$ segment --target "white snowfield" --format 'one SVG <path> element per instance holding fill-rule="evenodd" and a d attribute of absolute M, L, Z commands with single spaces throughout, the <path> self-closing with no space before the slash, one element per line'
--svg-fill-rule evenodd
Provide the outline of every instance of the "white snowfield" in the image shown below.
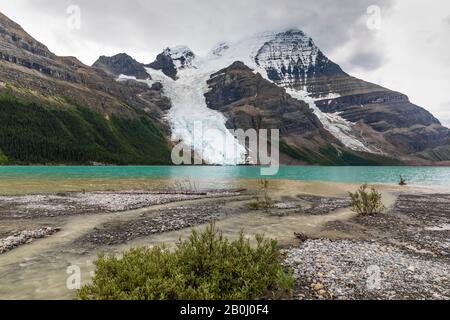
<path fill-rule="evenodd" d="M 204 57 L 192 56 L 188 53 L 192 53 L 189 48 L 182 46 L 164 50 L 164 53 L 171 56 L 178 70 L 176 81 L 166 76 L 160 71 L 146 68 L 153 80 L 144 80 L 150 85 L 155 81 L 163 83 L 163 91 L 166 96 L 171 99 L 172 106 L 167 115 L 172 131 L 172 140 L 177 141 L 183 141 L 185 145 L 192 147 L 196 153 L 202 155 L 205 162 L 210 164 L 231 165 L 245 163 L 246 151 L 225 127 L 226 119 L 220 112 L 208 108 L 205 99 L 204 94 L 209 91 L 207 81 L 213 73 L 229 66 L 236 61 L 240 61 L 270 81 L 266 71 L 268 67 L 279 70 L 293 58 L 297 61 L 301 61 L 306 70 L 316 63 L 319 50 L 310 38 L 301 32 L 297 32 L 287 37 L 281 32 L 265 32 L 246 38 L 234 43 L 221 43 Z M 324 113 L 316 106 L 315 101 L 305 90 L 294 90 L 290 85 L 290 79 L 284 79 L 282 85 L 292 97 L 307 102 L 326 129 L 349 148 L 360 151 L 374 152 L 351 133 L 353 124 L 345 120 L 337 114 L 330 114 Z M 203 134 L 202 139 L 198 138 L 200 133 L 193 128 L 195 123 L 198 130 L 198 123 L 203 124 L 203 129 L 213 130 L 216 134 Z M 329 94 L 330 99 L 337 97 L 337 94 Z M 184 64 L 180 64 L 180 60 L 187 60 Z"/>
<path fill-rule="evenodd" d="M 290 89 L 286 89 L 287 93 L 288 93 L 294 98 L 305 101 L 310 107 L 321 122 L 325 129 L 329 131 L 332 134 L 347 147 L 353 150 L 361 151 L 366 152 L 373 152 L 370 148 L 364 145 L 358 138 L 353 135 L 353 128 L 352 128 L 354 124 L 346 120 L 339 115 L 339 113 L 324 113 L 316 106 L 315 101 L 318 100 L 309 96 L 307 92 L 303 91 L 296 90 Z M 324 99 L 322 97 L 320 100 Z"/>

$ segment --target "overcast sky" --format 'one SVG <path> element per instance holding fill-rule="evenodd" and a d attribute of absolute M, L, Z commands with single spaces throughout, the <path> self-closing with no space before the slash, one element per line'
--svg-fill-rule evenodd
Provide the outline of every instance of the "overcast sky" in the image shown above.
<path fill-rule="evenodd" d="M 18 23 L 31 35 L 48 46 L 50 50 L 59 55 L 74 55 L 86 64 L 91 64 L 101 55 L 111 55 L 125 51 L 141 62 L 149 63 L 166 46 L 187 45 L 198 54 L 204 54 L 220 41 L 231 41 L 256 32 L 283 29 L 287 27 L 300 28 L 311 36 L 326 55 L 340 65 L 347 72 L 355 76 L 407 94 L 412 102 L 427 108 L 446 125 L 450 127 L 450 1 L 442 0 L 262 0 L 83 0 L 0 0 L 0 11 Z M 72 4 L 80 8 L 80 28 L 72 28 L 78 26 L 67 12 Z"/>

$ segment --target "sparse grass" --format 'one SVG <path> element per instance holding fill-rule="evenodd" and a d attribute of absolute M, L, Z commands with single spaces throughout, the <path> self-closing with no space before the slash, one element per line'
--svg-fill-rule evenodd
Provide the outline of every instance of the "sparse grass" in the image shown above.
<path fill-rule="evenodd" d="M 361 186 L 355 193 L 349 192 L 349 195 L 352 201 L 352 210 L 357 213 L 363 215 L 371 215 L 381 213 L 386 209 L 382 201 L 382 194 L 373 188 L 371 188 L 369 192 L 368 187 L 369 185 L 365 184 Z"/>
<path fill-rule="evenodd" d="M 145 300 L 150 299 L 187 299 L 221 299 L 225 300 L 240 299 L 283 298 L 289 297 L 293 286 L 292 272 L 286 272 L 281 263 L 282 255 L 277 246 L 276 241 L 266 239 L 262 236 L 256 236 L 256 246 L 252 246 L 249 240 L 244 238 L 242 232 L 238 240 L 230 242 L 215 227 L 214 222 L 202 232 L 193 231 L 188 240 L 179 242 L 175 250 L 171 251 L 164 247 L 142 248 L 137 248 L 124 252 L 123 257 L 119 258 L 114 256 L 100 255 L 95 263 L 96 271 L 91 283 L 82 287 L 77 293 L 79 299 L 104 299 L 108 300 L 119 299 Z"/>
<path fill-rule="evenodd" d="M 256 210 L 260 210 L 261 209 L 267 212 L 273 207 L 273 201 L 270 196 L 269 194 L 270 190 L 269 185 L 269 180 L 265 179 L 261 179 L 258 181 L 259 185 L 259 189 L 257 193 L 253 202 L 249 203 L 249 207 L 252 209 Z"/>
<path fill-rule="evenodd" d="M 199 191 L 199 187 L 197 181 L 187 178 L 180 180 L 176 180 L 173 185 L 176 192 L 181 194 L 186 193 L 198 193 Z"/>

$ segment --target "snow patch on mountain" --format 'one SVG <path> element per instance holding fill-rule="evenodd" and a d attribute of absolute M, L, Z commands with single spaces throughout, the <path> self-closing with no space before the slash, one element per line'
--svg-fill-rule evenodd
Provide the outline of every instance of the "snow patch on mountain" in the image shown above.
<path fill-rule="evenodd" d="M 147 83 L 149 81 L 140 80 L 135 77 L 136 76 L 132 76 L 121 74 L 116 78 L 116 81 L 122 82 L 123 81 L 134 80 L 139 82 L 143 82 Z"/>
<path fill-rule="evenodd" d="M 341 97 L 341 95 L 337 93 L 329 93 L 326 95 L 322 95 L 315 98 L 316 101 L 323 100 L 328 100 L 328 104 L 332 102 L 332 100 L 337 98 Z"/>
<path fill-rule="evenodd" d="M 313 111 L 318 118 L 321 122 L 325 129 L 327 130 L 347 147 L 353 150 L 367 152 L 374 152 L 351 133 L 355 130 L 353 130 L 353 123 L 350 122 L 341 117 L 338 113 L 324 113 L 317 107 L 315 103 L 318 99 L 312 98 L 307 92 L 293 89 L 286 89 L 287 93 L 288 93 L 294 98 L 305 101 Z"/>

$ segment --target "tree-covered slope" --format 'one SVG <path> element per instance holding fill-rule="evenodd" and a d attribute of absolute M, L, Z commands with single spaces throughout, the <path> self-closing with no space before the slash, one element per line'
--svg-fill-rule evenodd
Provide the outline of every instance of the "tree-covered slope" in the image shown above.
<path fill-rule="evenodd" d="M 126 118 L 113 115 L 105 117 L 82 106 L 73 104 L 63 108 L 57 108 L 35 101 L 19 98 L 3 93 L 0 97 L 0 162 L 13 164 L 50 163 L 87 164 L 95 162 L 111 164 L 167 164 L 170 160 L 170 149 L 165 137 L 149 116 L 142 112 L 133 118 Z"/>

